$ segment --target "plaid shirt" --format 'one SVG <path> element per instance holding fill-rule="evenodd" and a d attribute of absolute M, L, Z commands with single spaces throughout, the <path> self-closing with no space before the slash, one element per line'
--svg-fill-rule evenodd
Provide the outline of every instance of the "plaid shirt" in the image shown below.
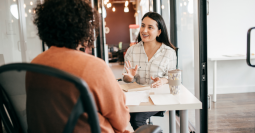
<path fill-rule="evenodd" d="M 155 77 L 166 78 L 168 79 L 168 71 L 176 69 L 176 54 L 175 50 L 168 46 L 162 43 L 162 45 L 161 46 L 149 61 L 144 49 L 143 43 L 142 41 L 137 44 L 130 47 L 127 51 L 125 55 L 125 61 L 130 61 L 130 62 L 133 68 L 137 65 L 141 67 L 142 68 L 138 68 L 137 74 L 135 75 L 134 80 L 139 84 L 150 84 L 152 83 L 151 76 Z M 122 73 L 126 73 L 125 67 Z"/>

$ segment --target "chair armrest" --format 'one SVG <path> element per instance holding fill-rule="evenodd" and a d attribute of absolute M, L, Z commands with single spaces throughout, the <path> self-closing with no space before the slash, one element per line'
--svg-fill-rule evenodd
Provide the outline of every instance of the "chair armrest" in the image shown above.
<path fill-rule="evenodd" d="M 151 125 L 144 125 L 140 127 L 136 130 L 135 131 L 134 133 L 162 133 L 162 131 L 160 127 L 159 126 Z"/>

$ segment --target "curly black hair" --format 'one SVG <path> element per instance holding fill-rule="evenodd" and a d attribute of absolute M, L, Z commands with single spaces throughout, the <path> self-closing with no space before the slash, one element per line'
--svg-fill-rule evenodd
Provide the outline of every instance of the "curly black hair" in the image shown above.
<path fill-rule="evenodd" d="M 38 1 L 37 5 L 34 9 L 35 13 L 34 19 L 34 23 L 38 29 L 38 34 L 41 40 L 43 40 L 49 47 L 51 46 L 64 47 L 72 49 L 76 49 L 79 44 L 83 46 L 93 47 L 93 43 L 92 43 L 95 39 L 94 32 L 98 30 L 98 14 L 96 10 L 91 7 L 88 1 L 82 0 L 45 0 L 45 2 L 41 3 Z"/>

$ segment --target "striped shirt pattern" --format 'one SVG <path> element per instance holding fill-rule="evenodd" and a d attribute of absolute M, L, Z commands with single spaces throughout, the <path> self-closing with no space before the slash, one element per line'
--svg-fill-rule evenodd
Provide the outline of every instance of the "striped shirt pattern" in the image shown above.
<path fill-rule="evenodd" d="M 168 80 L 168 71 L 176 69 L 176 54 L 175 50 L 168 46 L 162 43 L 162 45 L 161 46 L 149 61 L 144 49 L 143 43 L 142 41 L 137 44 L 130 47 L 127 51 L 125 55 L 125 61 L 130 61 L 130 62 L 133 68 L 137 65 L 142 67 L 138 69 L 137 73 L 135 76 L 134 80 L 139 84 L 149 84 L 153 83 L 153 82 L 150 77 L 154 77 L 154 78 L 158 77 L 163 78 L 167 78 Z M 125 67 L 122 73 L 126 73 Z"/>

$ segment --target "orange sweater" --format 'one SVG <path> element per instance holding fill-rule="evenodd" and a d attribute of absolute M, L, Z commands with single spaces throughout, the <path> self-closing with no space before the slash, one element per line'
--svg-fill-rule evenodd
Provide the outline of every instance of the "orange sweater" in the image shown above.
<path fill-rule="evenodd" d="M 98 112 L 101 130 L 102 133 L 114 133 L 130 132 L 125 130 L 128 124 L 130 117 L 128 108 L 125 104 L 125 96 L 114 76 L 111 71 L 111 69 L 107 66 L 103 60 L 82 52 L 62 47 L 63 48 L 52 46 L 50 49 L 42 53 L 35 58 L 31 63 L 34 63 L 53 67 L 67 72 L 77 76 L 83 79 L 86 81 L 94 98 Z M 66 110 L 72 111 L 71 110 L 76 101 L 77 97 L 79 96 L 77 90 L 73 88 L 73 91 L 65 92 L 63 89 L 63 92 L 59 92 L 58 95 L 52 91 L 47 92 L 42 89 L 40 90 L 33 91 L 33 86 L 31 81 L 29 86 L 29 79 L 27 85 L 28 103 L 27 101 L 28 123 L 28 132 L 39 133 L 62 132 L 63 128 L 69 116 L 63 116 L 63 111 Z M 81 116 L 76 126 L 74 132 L 80 133 L 89 131 L 90 129 L 86 119 L 86 114 L 83 115 L 84 119 L 81 120 Z M 56 99 L 63 102 L 54 103 L 50 98 L 45 98 L 45 95 L 51 97 L 55 95 Z M 42 94 L 43 92 L 44 94 L 43 100 L 38 100 Z M 47 128 L 47 125 L 52 126 Z M 33 81 L 36 78 L 32 78 Z M 35 80 L 33 83 L 35 84 Z M 57 87 L 61 88 L 61 86 Z M 57 90 L 61 91 L 61 89 Z M 36 92 L 35 94 L 32 92 Z M 39 106 L 35 106 L 39 104 Z"/>

